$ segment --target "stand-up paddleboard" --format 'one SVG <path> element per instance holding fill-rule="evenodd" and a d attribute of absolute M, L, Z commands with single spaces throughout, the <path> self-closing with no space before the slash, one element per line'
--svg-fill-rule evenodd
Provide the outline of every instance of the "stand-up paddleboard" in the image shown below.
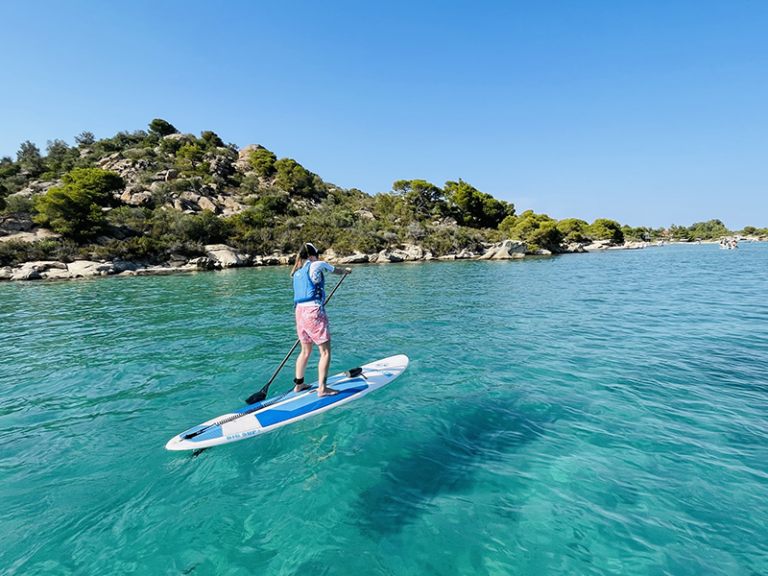
<path fill-rule="evenodd" d="M 290 391 L 218 417 L 194 427 L 171 439 L 166 445 L 167 450 L 196 450 L 233 442 L 265 433 L 280 427 L 321 413 L 359 398 L 387 384 L 402 374 L 408 365 L 409 359 L 404 355 L 397 355 L 364 365 L 359 373 L 352 371 L 351 375 L 344 373 L 328 378 L 327 385 L 340 392 L 335 396 L 317 397 L 317 381 L 309 389 L 298 393 Z"/>

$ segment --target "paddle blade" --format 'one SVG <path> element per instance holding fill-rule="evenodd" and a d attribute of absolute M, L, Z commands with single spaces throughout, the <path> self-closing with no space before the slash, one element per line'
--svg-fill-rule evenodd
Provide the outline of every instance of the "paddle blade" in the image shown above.
<path fill-rule="evenodd" d="M 246 404 L 250 405 L 261 401 L 266 398 L 266 393 L 262 390 L 251 395 L 245 400 Z"/>

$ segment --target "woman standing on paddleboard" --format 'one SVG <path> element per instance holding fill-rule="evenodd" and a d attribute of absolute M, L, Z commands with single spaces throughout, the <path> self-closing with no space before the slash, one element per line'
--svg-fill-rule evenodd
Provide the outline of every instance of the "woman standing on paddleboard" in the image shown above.
<path fill-rule="evenodd" d="M 318 260 L 318 250 L 312 243 L 306 243 L 300 250 L 291 273 L 293 280 L 295 313 L 297 333 L 302 348 L 297 360 L 294 383 L 296 393 L 311 387 L 304 382 L 305 371 L 313 348 L 313 344 L 317 344 L 321 354 L 318 366 L 318 396 L 323 397 L 338 394 L 338 391 L 326 386 L 331 356 L 331 341 L 328 320 L 324 307 L 325 298 L 324 287 L 324 272 L 342 275 L 352 273 L 350 268 L 337 268 L 326 262 Z"/>

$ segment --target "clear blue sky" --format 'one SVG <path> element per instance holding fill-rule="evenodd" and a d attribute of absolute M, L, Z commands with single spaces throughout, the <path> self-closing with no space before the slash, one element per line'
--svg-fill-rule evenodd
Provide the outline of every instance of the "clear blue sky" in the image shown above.
<path fill-rule="evenodd" d="M 492 196 L 558 219 L 607 217 L 632 226 L 686 225 L 719 217 L 731 229 L 768 226 L 768 0 L 699 0 L 618 2 L 614 0 L 400 1 L 162 1 L 107 2 L 102 0 L 38 1 L 3 3 L 0 25 L 1 74 L 0 105 L 0 154 L 15 157 L 21 141 L 31 140 L 44 150 L 47 140 L 62 139 L 72 144 L 76 134 L 91 130 L 98 138 L 145 128 L 153 118 L 164 118 L 183 132 L 216 131 L 227 143 L 264 145 L 281 157 L 292 157 L 330 183 L 371 193 L 389 191 L 394 180 L 422 178 L 439 185 L 459 177 Z"/>

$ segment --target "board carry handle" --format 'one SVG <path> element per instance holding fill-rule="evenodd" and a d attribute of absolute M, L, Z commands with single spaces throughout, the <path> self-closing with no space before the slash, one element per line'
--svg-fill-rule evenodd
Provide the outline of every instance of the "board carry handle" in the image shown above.
<path fill-rule="evenodd" d="M 253 404 L 266 399 L 269 387 L 300 343 L 298 338 L 275 372 L 269 380 L 261 390 L 251 395 L 245 400 L 246 404 Z M 323 306 L 327 305 L 336 291 L 349 273 L 345 272 L 330 294 L 326 299 Z"/>

